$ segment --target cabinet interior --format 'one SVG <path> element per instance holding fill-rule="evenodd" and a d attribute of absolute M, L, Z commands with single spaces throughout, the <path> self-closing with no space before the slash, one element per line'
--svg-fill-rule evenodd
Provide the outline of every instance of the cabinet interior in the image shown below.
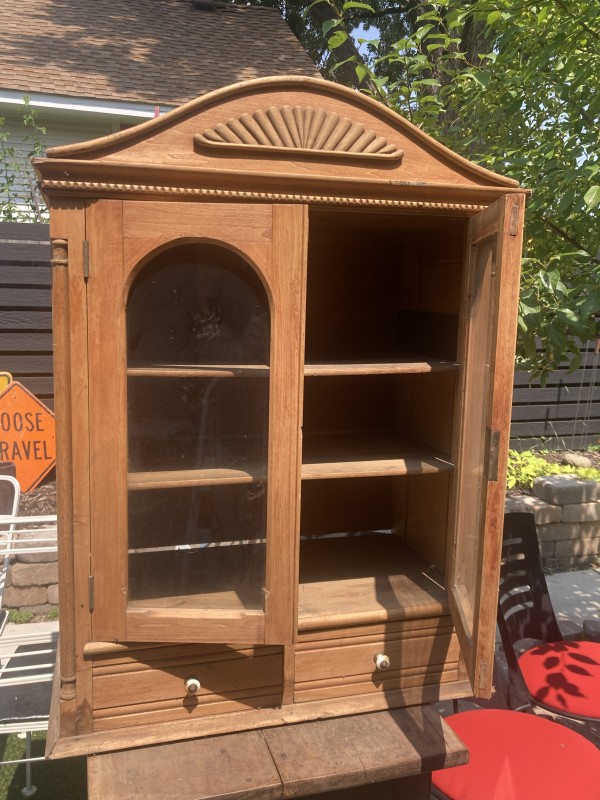
<path fill-rule="evenodd" d="M 465 227 L 464 220 L 398 214 L 318 209 L 309 214 L 302 434 L 299 627 L 419 616 L 432 607 L 445 614 L 444 578 L 452 461 L 454 407 L 458 371 L 457 354 Z M 263 610 L 266 549 L 270 315 L 265 290 L 251 266 L 229 249 L 207 244 L 183 244 L 163 250 L 144 266 L 132 285 L 127 306 L 129 517 L 129 606 L 138 607 Z"/>
<path fill-rule="evenodd" d="M 308 248 L 300 544 L 299 629 L 445 614 L 448 610 L 444 582 L 452 481 L 455 403 L 458 374 L 458 334 L 464 259 L 465 224 L 463 220 L 384 213 L 331 210 L 316 210 L 310 216 Z"/>
<path fill-rule="evenodd" d="M 306 362 L 392 361 L 413 356 L 423 356 L 454 361 L 457 357 L 458 321 L 466 228 L 464 219 L 410 215 L 394 212 L 351 211 L 317 209 L 310 213 L 309 224 L 306 329 Z"/>

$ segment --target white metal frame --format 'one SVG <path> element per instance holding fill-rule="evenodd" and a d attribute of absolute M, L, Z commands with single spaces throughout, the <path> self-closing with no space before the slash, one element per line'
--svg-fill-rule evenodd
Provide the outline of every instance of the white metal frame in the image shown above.
<path fill-rule="evenodd" d="M 58 638 L 58 630 L 36 633 L 26 632 L 13 635 L 2 635 L 3 625 L 0 621 L 0 688 L 23 687 L 31 684 L 52 683 L 54 675 Z M 20 487 L 18 481 L 11 476 L 1 475 L 0 480 L 11 484 L 14 491 L 11 513 L 0 515 L 0 609 L 11 558 L 22 553 L 35 554 L 57 552 L 57 515 L 17 516 L 20 497 Z M 0 761 L 0 766 L 14 764 L 25 763 L 26 783 L 21 792 L 24 797 L 32 797 L 38 789 L 31 783 L 31 764 L 45 757 L 31 757 L 31 734 L 36 731 L 46 731 L 48 727 L 49 708 L 38 715 L 0 722 L 0 733 L 24 735 L 26 742 L 26 753 L 23 759 Z M 33 645 L 34 649 L 18 652 L 20 647 Z M 35 663 L 23 663 L 26 658 L 30 662 L 33 656 Z"/>

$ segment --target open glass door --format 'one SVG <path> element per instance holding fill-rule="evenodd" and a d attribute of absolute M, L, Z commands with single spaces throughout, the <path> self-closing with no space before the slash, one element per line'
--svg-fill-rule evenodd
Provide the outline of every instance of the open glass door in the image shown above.
<path fill-rule="evenodd" d="M 499 563 L 504 505 L 505 478 L 514 367 L 514 357 L 500 358 L 499 352 L 514 353 L 507 343 L 515 341 L 521 246 L 521 218 L 523 211 L 523 195 L 515 194 L 502 198 L 470 220 L 467 252 L 468 266 L 462 354 L 461 413 L 454 503 L 454 545 L 449 564 L 449 601 L 467 670 L 476 696 L 487 696 L 491 694 Z"/>

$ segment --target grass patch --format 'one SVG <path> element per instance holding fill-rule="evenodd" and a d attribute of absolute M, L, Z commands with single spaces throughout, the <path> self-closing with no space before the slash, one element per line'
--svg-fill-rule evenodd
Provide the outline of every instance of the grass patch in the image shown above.
<path fill-rule="evenodd" d="M 33 622 L 56 621 L 59 619 L 59 611 L 56 607 L 50 609 L 46 614 L 36 614 L 35 612 L 25 609 L 20 610 L 12 609 L 8 611 L 8 622 L 16 624 L 25 624 Z"/>
<path fill-rule="evenodd" d="M 87 788 L 86 757 L 73 758 L 32 763 L 32 784 L 37 786 L 36 800 L 87 800 Z M 0 800 L 24 800 L 20 790 L 26 785 L 25 764 L 5 765 L 0 768 Z M 15 734 L 0 736 L 0 760 L 11 760 L 25 757 L 25 739 L 21 739 Z M 44 756 L 46 734 L 43 732 L 32 733 L 32 757 Z"/>
<path fill-rule="evenodd" d="M 35 615 L 32 611 L 11 609 L 8 613 L 8 622 L 16 624 L 25 624 L 29 623 L 33 620 Z"/>

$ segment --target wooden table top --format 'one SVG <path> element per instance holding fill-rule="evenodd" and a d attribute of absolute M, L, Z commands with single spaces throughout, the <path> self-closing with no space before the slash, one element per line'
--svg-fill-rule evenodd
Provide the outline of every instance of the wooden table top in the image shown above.
<path fill-rule="evenodd" d="M 245 800 L 273 800 L 316 794 L 427 774 L 436 769 L 467 763 L 467 749 L 434 709 L 428 706 L 419 706 L 251 731 L 90 756 L 88 760 L 88 800 L 163 800 L 165 796 L 178 800 L 230 800 L 241 793 Z"/>

